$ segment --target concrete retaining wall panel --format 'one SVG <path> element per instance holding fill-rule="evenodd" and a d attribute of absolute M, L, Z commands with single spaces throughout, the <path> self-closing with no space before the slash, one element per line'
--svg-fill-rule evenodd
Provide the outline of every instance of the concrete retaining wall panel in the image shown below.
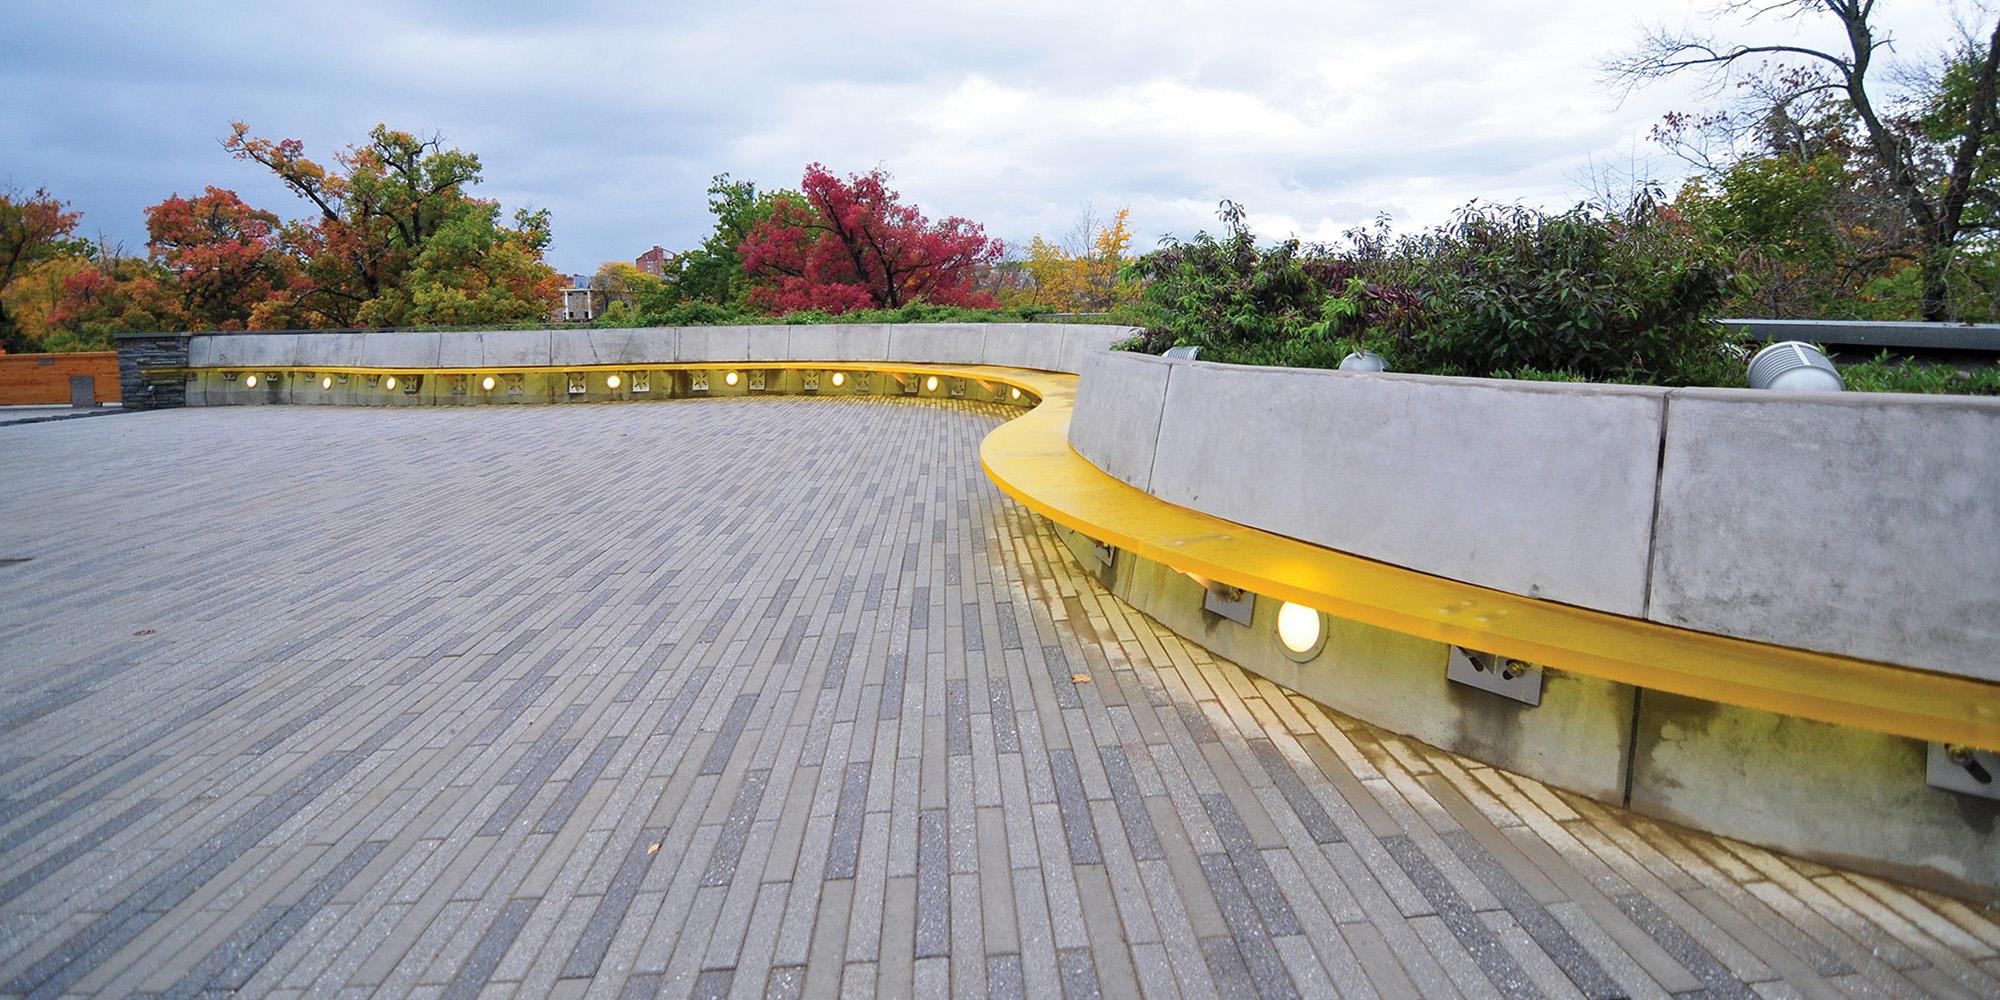
<path fill-rule="evenodd" d="M 670 363 L 679 359 L 679 332 L 677 328 L 630 328 L 626 329 L 571 329 L 550 331 L 549 364 L 563 366 L 579 366 L 615 364 Z"/>
<path fill-rule="evenodd" d="M 1458 580 L 1620 614 L 1643 615 L 1664 390 L 1255 368 L 1193 362 L 1177 365 L 1170 383 L 1151 479 L 1151 492 L 1163 499 L 1277 533 Z"/>
<path fill-rule="evenodd" d="M 353 366 L 352 359 L 358 355 L 362 333 L 330 333 L 311 336 L 300 336 L 296 338 L 295 364 L 306 366 L 343 367 Z"/>
<path fill-rule="evenodd" d="M 329 366 L 404 369 L 460 368 L 500 370 L 541 366 L 753 361 L 897 361 L 919 363 L 990 364 L 1072 371 L 1083 356 L 1128 336 L 1126 328 L 1046 324 L 828 324 L 824 325 L 495 331 L 199 335 L 189 338 L 191 366 Z"/>
<path fill-rule="evenodd" d="M 207 357 L 206 364 L 225 367 L 290 366 L 298 363 L 301 335 L 274 333 L 272 334 L 200 336 L 190 338 L 190 365 L 198 352 Z"/>
<path fill-rule="evenodd" d="M 1061 328 L 1045 329 L 1023 324 L 994 324 L 982 339 L 983 364 L 1016 367 L 1054 371 L 1063 364 L 1066 336 Z"/>
<path fill-rule="evenodd" d="M 841 349 L 849 327 L 844 325 L 799 325 L 782 327 L 787 336 L 787 354 L 790 359 L 804 361 L 823 361 L 842 360 Z"/>
<path fill-rule="evenodd" d="M 790 351 L 790 329 L 785 326 L 754 326 L 746 328 L 745 353 L 740 360 L 753 361 L 789 361 L 793 356 Z"/>
<path fill-rule="evenodd" d="M 430 336 L 436 339 L 438 347 L 438 366 L 446 368 L 479 368 L 486 364 L 481 334 L 471 333 L 441 333 L 421 334 L 417 336 Z"/>
<path fill-rule="evenodd" d="M 439 333 L 426 333 L 389 332 L 385 333 L 363 333 L 360 338 L 355 366 L 388 369 L 426 369 L 439 367 L 440 349 Z"/>
<path fill-rule="evenodd" d="M 1889 395 L 1756 393 L 1745 390 L 1681 390 L 1670 401 L 1650 613 L 1657 622 L 2000 681 L 2000 497 L 2000 400 Z"/>
<path fill-rule="evenodd" d="M 1103 352 L 1086 356 L 1068 436 L 1071 447 L 1101 470 L 1141 491 L 1150 489 L 1153 464 L 1171 374 L 1180 363 L 1140 354 Z"/>
<path fill-rule="evenodd" d="M 719 326 L 715 327 L 679 327 L 679 360 L 690 362 L 736 362 L 748 359 L 750 328 L 741 326 Z"/>
<path fill-rule="evenodd" d="M 919 325 L 891 325 L 889 329 L 889 354 L 892 359 L 911 361 L 921 360 L 941 364 L 984 364 L 985 324 L 923 324 Z"/>
<path fill-rule="evenodd" d="M 552 331 L 545 330 L 493 331 L 479 334 L 482 367 L 495 369 L 540 366 L 550 364 Z M 440 337 L 451 338 L 462 334 L 441 333 Z"/>
<path fill-rule="evenodd" d="M 885 362 L 892 357 L 888 351 L 888 324 L 846 324 L 834 327 L 840 338 L 840 343 L 836 348 L 836 359 L 845 362 Z"/>
<path fill-rule="evenodd" d="M 622 335 L 631 331 L 571 328 L 551 331 L 549 337 L 549 358 L 546 364 L 564 366 L 577 366 L 622 362 L 625 345 Z M 679 338 L 673 337 L 668 341 L 677 348 Z"/>
<path fill-rule="evenodd" d="M 1091 355 L 1108 351 L 1112 345 L 1131 338 L 1140 332 L 1138 328 L 1117 326 L 1082 324 L 1061 324 L 1063 351 L 1054 370 L 1080 374 L 1085 359 Z"/>
<path fill-rule="evenodd" d="M 223 353 L 216 341 L 222 338 L 207 336 L 193 336 L 188 338 L 188 357 L 187 364 L 192 367 L 209 367 L 221 364 L 219 360 Z"/>

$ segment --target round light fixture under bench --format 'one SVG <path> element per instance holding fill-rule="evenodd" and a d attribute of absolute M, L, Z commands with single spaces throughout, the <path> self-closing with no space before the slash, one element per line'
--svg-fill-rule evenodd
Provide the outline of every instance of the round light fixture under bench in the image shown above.
<path fill-rule="evenodd" d="M 1326 617 L 1314 608 L 1285 601 L 1279 608 L 1276 624 L 1276 633 L 1281 648 L 1289 658 L 1297 662 L 1306 662 L 1316 657 L 1323 649 L 1327 640 Z"/>

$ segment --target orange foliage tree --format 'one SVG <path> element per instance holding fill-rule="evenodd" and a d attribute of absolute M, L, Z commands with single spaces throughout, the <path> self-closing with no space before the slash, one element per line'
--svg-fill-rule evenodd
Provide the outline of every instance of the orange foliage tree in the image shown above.
<path fill-rule="evenodd" d="M 191 324 L 212 329 L 244 329 L 257 305 L 290 286 L 298 270 L 279 240 L 280 220 L 275 214 L 250 208 L 234 191 L 208 186 L 203 194 L 189 199 L 175 195 L 146 209 L 149 246 L 153 256 L 174 275 L 184 310 Z"/>

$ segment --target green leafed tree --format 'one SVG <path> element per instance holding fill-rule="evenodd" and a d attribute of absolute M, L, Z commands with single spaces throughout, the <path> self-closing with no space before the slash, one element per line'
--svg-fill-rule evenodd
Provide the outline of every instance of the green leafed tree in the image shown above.
<path fill-rule="evenodd" d="M 759 191 L 754 181 L 732 181 L 728 172 L 715 175 L 707 192 L 709 210 L 714 219 L 713 227 L 699 247 L 679 257 L 679 271 L 673 281 L 678 299 L 703 301 L 727 306 L 741 303 L 751 286 L 738 249 L 754 227 L 772 214 L 779 199 L 798 196 L 784 191 Z"/>
<path fill-rule="evenodd" d="M 300 141 L 260 139 L 239 122 L 224 145 L 237 157 L 263 166 L 316 211 L 314 217 L 285 226 L 281 238 L 300 263 L 292 287 L 261 304 L 253 326 L 345 326 L 519 321 L 543 316 L 555 303 L 562 279 L 541 259 L 548 242 L 550 220 L 546 211 L 516 211 L 511 227 L 502 223 L 499 205 L 468 193 L 481 179 L 478 156 L 445 146 L 439 137 L 422 138 L 378 124 L 365 142 L 338 153 L 329 167 L 306 157 Z"/>
<path fill-rule="evenodd" d="M 1758 252 L 1776 251 L 1779 271 L 1809 263 L 1814 239 L 1846 244 L 1837 267 L 1871 281 L 1909 269 L 1914 313 L 1927 320 L 1950 320 L 1965 309 L 1953 286 L 1992 271 L 1993 237 L 2000 228 L 2000 154 L 1996 78 L 2000 78 L 2000 20 L 1967 28 L 1958 45 L 1936 63 L 1895 66 L 1885 61 L 1892 40 L 1879 29 L 1875 0 L 1779 0 L 1725 3 L 1717 20 L 1736 19 L 1745 29 L 1774 18 L 1834 26 L 1842 43 L 1825 49 L 1805 44 L 1736 42 L 1700 33 L 1654 30 L 1631 53 L 1608 64 L 1609 76 L 1628 87 L 1667 77 L 1691 74 L 1738 84 L 1746 104 L 1718 114 L 1669 119 L 1670 131 L 1752 140 L 1750 152 L 1708 162 L 1707 186 L 1724 201 L 1714 214 L 1726 225 L 1746 223 L 1770 237 L 1774 229 L 1750 217 L 1776 209 L 1795 212 L 1781 228 L 1799 229 L 1831 207 L 1843 210 L 1844 218 L 1794 246 L 1781 241 L 1751 245 Z M 1833 205 L 1817 183 L 1835 174 L 1821 165 L 1834 156 L 1845 173 L 1846 205 Z M 1789 156 L 1806 162 L 1735 169 L 1741 160 Z"/>

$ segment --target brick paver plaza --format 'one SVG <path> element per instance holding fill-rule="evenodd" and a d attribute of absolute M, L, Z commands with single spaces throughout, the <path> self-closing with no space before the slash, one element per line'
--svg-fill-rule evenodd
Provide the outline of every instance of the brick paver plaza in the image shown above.
<path fill-rule="evenodd" d="M 1000 495 L 979 473 L 977 441 L 1012 410 L 929 401 L 744 400 L 476 409 L 199 409 L 0 428 L 0 994 L 541 997 L 926 995 L 1484 997 L 2000 996 L 2000 926 L 1975 907 L 1647 821 L 1326 712 L 1183 641 L 1097 590 L 1046 525 Z"/>

